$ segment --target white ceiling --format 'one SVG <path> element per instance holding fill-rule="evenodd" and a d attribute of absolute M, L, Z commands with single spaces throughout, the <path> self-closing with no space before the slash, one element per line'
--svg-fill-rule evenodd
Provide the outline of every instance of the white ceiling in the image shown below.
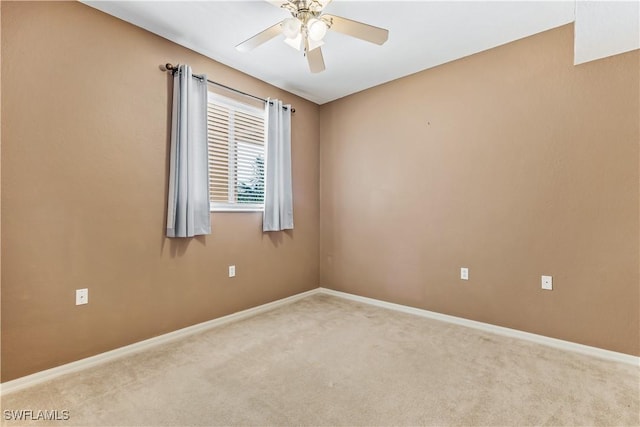
<path fill-rule="evenodd" d="M 235 45 L 287 17 L 289 13 L 264 1 L 100 1 L 86 0 L 87 4 L 283 89 L 319 104 L 325 103 L 368 88 L 395 79 L 574 21 L 575 15 L 575 1 L 334 1 L 326 7 L 325 12 L 389 29 L 389 41 L 381 47 L 337 33 L 329 32 L 322 47 L 327 70 L 316 75 L 309 72 L 306 60 L 301 53 L 283 43 L 282 35 L 247 53 L 237 52 Z M 159 58 L 159 62 L 174 62 L 173 58 Z"/>
<path fill-rule="evenodd" d="M 640 48 L 640 1 L 583 1 L 576 2 L 575 35 L 575 52 L 574 63 L 578 64 L 633 50 Z"/>

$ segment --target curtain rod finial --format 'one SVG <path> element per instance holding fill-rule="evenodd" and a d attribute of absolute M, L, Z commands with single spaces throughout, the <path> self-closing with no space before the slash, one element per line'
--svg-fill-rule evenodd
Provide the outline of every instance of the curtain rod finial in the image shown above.
<path fill-rule="evenodd" d="M 165 63 L 167 64 L 161 64 L 159 67 L 161 71 L 174 71 L 177 69 L 174 65 L 170 63 Z"/>

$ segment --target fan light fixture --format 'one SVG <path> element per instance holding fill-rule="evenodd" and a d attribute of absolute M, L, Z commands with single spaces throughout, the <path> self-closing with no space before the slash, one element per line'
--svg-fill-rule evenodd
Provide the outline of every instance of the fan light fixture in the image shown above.
<path fill-rule="evenodd" d="M 282 27 L 283 33 L 287 39 L 295 39 L 300 33 L 302 25 L 301 21 L 294 17 L 290 17 L 282 21 Z"/>
<path fill-rule="evenodd" d="M 328 29 L 327 24 L 323 21 L 315 18 L 311 18 L 306 24 L 309 38 L 314 41 L 321 41 L 326 34 Z"/>
<path fill-rule="evenodd" d="M 323 39 L 328 31 L 328 26 L 323 20 L 315 18 L 308 18 L 305 22 L 296 17 L 284 19 L 281 24 L 283 33 L 285 37 L 285 43 L 299 51 L 305 49 L 305 39 L 307 42 L 309 51 L 321 46 L 324 44 Z"/>
<path fill-rule="evenodd" d="M 388 38 L 388 30 L 334 15 L 324 13 L 323 10 L 332 0 L 266 0 L 270 3 L 289 12 L 291 16 L 276 24 L 271 26 L 236 46 L 239 51 L 246 52 L 259 46 L 281 34 L 285 36 L 284 42 L 298 51 L 303 51 L 312 73 L 317 73 L 325 70 L 323 55 L 320 47 L 324 44 L 323 40 L 328 30 L 330 30 L 380 45 L 384 44 Z"/>
<path fill-rule="evenodd" d="M 298 32 L 297 36 L 289 38 L 285 38 L 284 42 L 295 49 L 299 51 L 303 50 L 303 41 L 302 34 Z"/>

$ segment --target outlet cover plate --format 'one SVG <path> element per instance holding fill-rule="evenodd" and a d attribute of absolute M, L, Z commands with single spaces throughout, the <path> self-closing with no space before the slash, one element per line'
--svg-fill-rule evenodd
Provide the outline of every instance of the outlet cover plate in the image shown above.
<path fill-rule="evenodd" d="M 545 275 L 541 276 L 541 286 L 543 290 L 552 290 L 553 288 L 553 283 L 552 276 L 543 276 Z"/>
<path fill-rule="evenodd" d="M 469 269 L 464 267 L 460 269 L 460 278 L 463 280 L 469 280 Z"/>
<path fill-rule="evenodd" d="M 229 277 L 235 277 L 236 272 L 235 267 L 235 265 L 231 265 L 230 267 L 229 265 L 228 271 Z"/>
<path fill-rule="evenodd" d="M 76 305 L 81 305 L 88 304 L 88 290 L 89 289 L 86 288 L 82 289 L 77 289 L 76 292 Z"/>

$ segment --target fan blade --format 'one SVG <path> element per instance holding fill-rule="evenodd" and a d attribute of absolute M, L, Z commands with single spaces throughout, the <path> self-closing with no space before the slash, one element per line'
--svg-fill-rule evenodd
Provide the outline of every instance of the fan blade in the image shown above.
<path fill-rule="evenodd" d="M 313 73 L 317 73 L 321 72 L 325 70 L 325 66 L 322 52 L 320 46 L 310 51 L 307 50 L 306 54 L 310 70 Z"/>
<path fill-rule="evenodd" d="M 242 52 L 246 52 L 255 48 L 277 36 L 282 33 L 282 27 L 280 22 L 270 27 L 237 45 L 236 49 Z"/>
<path fill-rule="evenodd" d="M 363 40 L 380 45 L 384 44 L 388 39 L 389 31 L 385 29 L 366 24 L 341 17 L 333 15 L 326 14 L 322 15 L 322 19 L 329 23 L 329 29 Z"/>

